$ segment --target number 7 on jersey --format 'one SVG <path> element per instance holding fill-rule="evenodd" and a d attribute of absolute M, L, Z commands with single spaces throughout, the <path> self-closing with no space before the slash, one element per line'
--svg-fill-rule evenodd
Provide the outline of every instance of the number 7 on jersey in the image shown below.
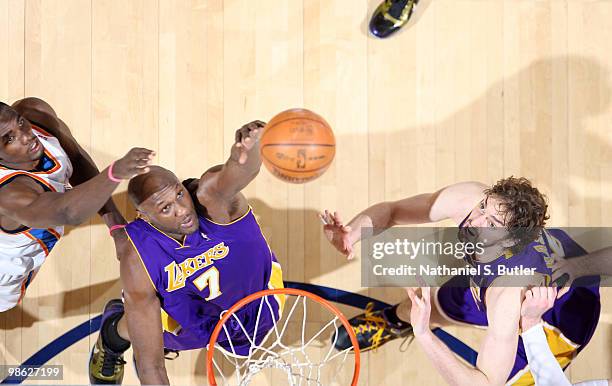
<path fill-rule="evenodd" d="M 206 302 L 216 298 L 222 294 L 219 283 L 219 272 L 216 267 L 211 267 L 206 271 L 195 279 L 193 281 L 196 287 L 201 291 L 208 287 L 209 287 L 209 296 L 205 298 Z"/>

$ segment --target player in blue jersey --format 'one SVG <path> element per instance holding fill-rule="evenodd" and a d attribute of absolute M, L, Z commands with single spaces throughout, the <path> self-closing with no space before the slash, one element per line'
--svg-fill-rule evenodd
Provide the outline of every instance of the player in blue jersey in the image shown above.
<path fill-rule="evenodd" d="M 519 325 L 521 302 L 526 287 L 550 282 L 554 260 L 583 255 L 587 252 L 561 230 L 543 228 L 547 219 L 547 205 L 544 197 L 527 179 L 510 177 L 499 181 L 491 187 L 475 182 L 463 182 L 446 187 L 434 193 L 422 194 L 394 202 L 383 202 L 366 209 L 345 226 L 337 214 L 325 213 L 322 217 L 325 222 L 324 231 L 331 243 L 342 253 L 350 257 L 353 253 L 353 245 L 374 229 L 381 230 L 404 224 L 415 224 L 451 220 L 458 224 L 460 239 L 485 243 L 484 254 L 466 255 L 466 262 L 475 267 L 486 265 L 493 269 L 523 267 L 532 269 L 535 274 L 520 279 L 503 275 L 482 275 L 470 277 L 471 283 L 461 283 L 463 277 L 455 277 L 432 293 L 431 322 L 437 325 L 458 324 L 487 327 L 487 333 L 480 350 L 476 368 L 463 364 L 429 329 L 418 331 L 417 338 L 441 375 L 448 383 L 460 385 L 497 385 L 502 384 L 533 385 L 534 381 L 529 369 L 524 348 L 519 337 Z M 600 303 L 597 279 L 586 279 L 581 285 L 576 281 L 543 317 L 548 343 L 559 364 L 564 367 L 585 347 L 594 333 L 599 317 Z M 391 340 L 412 335 L 414 330 L 410 324 L 411 302 L 407 300 L 388 309 L 358 315 L 350 320 L 362 350 L 373 349 Z M 351 345 L 345 330 L 341 330 L 335 347 L 341 351 Z"/>
<path fill-rule="evenodd" d="M 121 383 L 124 370 L 123 353 L 133 344 L 139 379 L 144 384 L 169 384 L 164 362 L 164 349 L 181 350 L 206 348 L 210 335 L 222 312 L 244 297 L 260 290 L 282 287 L 282 272 L 262 233 L 246 199 L 241 192 L 257 175 L 261 166 L 259 140 L 264 124 L 257 120 L 238 129 L 230 157 L 225 164 L 208 169 L 200 178 L 180 182 L 173 173 L 160 167 L 153 167 L 150 172 L 132 180 L 128 188 L 129 197 L 137 209 L 139 218 L 127 225 L 124 231 L 118 230 L 113 233 L 121 266 L 125 306 L 121 300 L 112 300 L 105 308 L 100 335 L 92 351 L 90 362 L 90 380 L 92 384 Z M 229 338 L 237 355 L 248 354 L 249 344 L 238 325 L 227 337 L 223 332 L 216 343 L 230 352 Z M 261 339 L 280 316 L 283 298 L 271 299 L 273 313 L 263 313 L 259 319 L 257 340 Z M 257 318 L 256 307 L 247 307 L 238 314 L 248 332 L 253 333 Z"/>

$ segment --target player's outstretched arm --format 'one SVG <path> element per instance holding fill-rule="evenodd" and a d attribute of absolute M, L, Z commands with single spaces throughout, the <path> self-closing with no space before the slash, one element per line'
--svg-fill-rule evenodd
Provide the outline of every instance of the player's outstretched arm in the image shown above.
<path fill-rule="evenodd" d="M 29 177 L 18 177 L 13 181 L 0 189 L 0 213 L 5 216 L 23 225 L 35 228 L 45 228 L 63 225 L 76 225 L 81 223 L 97 212 L 107 202 L 119 183 L 110 180 L 105 169 L 102 173 L 70 190 L 63 193 L 55 192 L 45 192 L 39 184 Z M 148 172 L 154 153 L 148 149 L 134 148 L 128 152 L 125 156 L 114 163 L 113 172 L 114 177 L 120 179 L 130 179 L 136 175 Z"/>
<path fill-rule="evenodd" d="M 452 219 L 459 223 L 476 204 L 481 197 L 486 186 L 477 182 L 463 182 L 448 186 L 436 192 L 417 195 L 400 200 L 379 203 L 367 208 L 357 215 L 346 225 L 341 220 L 337 212 L 333 213 L 326 210 L 320 215 L 324 225 L 324 231 L 329 241 L 342 253 L 352 259 L 353 253 L 353 245 L 365 237 L 372 236 L 372 231 L 380 232 L 397 225 L 418 224 Z"/>
<path fill-rule="evenodd" d="M 487 314 L 489 322 L 489 327 L 479 355 L 476 368 L 469 367 L 458 359 L 452 351 L 439 339 L 432 333 L 429 327 L 429 318 L 431 307 L 429 288 L 422 288 L 422 297 L 418 296 L 414 290 L 408 289 L 408 293 L 412 302 L 411 315 L 411 321 L 416 339 L 427 355 L 431 362 L 448 384 L 459 386 L 491 386 L 504 385 L 513 365 L 518 341 L 518 327 L 520 312 L 520 298 L 521 288 L 504 288 L 494 287 L 487 290 Z"/>
<path fill-rule="evenodd" d="M 205 207 L 212 220 L 222 222 L 227 222 L 244 214 L 248 206 L 246 200 L 240 192 L 257 176 L 261 167 L 261 159 L 259 147 L 259 140 L 265 124 L 261 121 L 253 121 L 243 126 L 236 131 L 235 142 L 232 147 L 230 156 L 225 164 L 216 166 L 206 171 L 199 180 L 197 192 L 198 201 Z"/>
<path fill-rule="evenodd" d="M 127 319 L 128 332 L 133 348 L 137 366 L 138 374 L 141 384 L 160 385 L 168 385 L 169 383 L 165 366 L 163 344 L 162 329 L 159 300 L 147 274 L 133 247 L 129 242 L 124 231 L 117 231 L 114 237 L 121 269 L 121 278 L 124 286 L 125 312 Z"/>
<path fill-rule="evenodd" d="M 82 148 L 73 136 L 67 125 L 59 118 L 54 110 L 48 103 L 41 99 L 33 97 L 28 97 L 15 102 L 12 106 L 19 114 L 32 123 L 43 126 L 51 134 L 57 138 L 60 144 L 68 156 L 73 166 L 73 173 L 70 179 L 71 185 L 76 186 L 98 175 L 99 171 L 95 163 L 88 153 Z M 110 198 L 99 211 L 100 214 L 109 227 L 121 223 L 125 222 L 113 201 Z"/>

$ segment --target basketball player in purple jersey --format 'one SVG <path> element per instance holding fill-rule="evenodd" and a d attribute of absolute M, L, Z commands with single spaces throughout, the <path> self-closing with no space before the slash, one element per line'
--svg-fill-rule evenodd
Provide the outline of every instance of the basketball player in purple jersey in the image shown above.
<path fill-rule="evenodd" d="M 459 234 L 470 241 L 486 241 L 485 253 L 478 256 L 469 256 L 468 263 L 474 267 L 480 265 L 533 268 L 535 272 L 531 279 L 520 283 L 526 286 L 550 282 L 553 262 L 557 259 L 585 255 L 585 251 L 561 230 L 544 229 L 547 213 L 546 201 L 542 194 L 526 179 L 510 177 L 499 181 L 491 187 L 475 182 L 465 182 L 449 186 L 434 193 L 422 194 L 394 202 L 379 203 L 358 214 L 348 225 L 344 225 L 338 215 L 326 211 L 322 218 L 326 224 L 323 229 L 331 243 L 342 253 L 352 258 L 354 244 L 362 238 L 362 232 L 371 229 L 383 230 L 397 225 L 436 222 L 449 219 L 459 225 Z M 519 324 L 521 305 L 525 288 L 509 276 L 470 277 L 471 283 L 460 283 L 456 276 L 432 294 L 431 323 L 444 326 L 450 323 L 489 327 L 479 354 L 476 368 L 464 364 L 431 332 L 422 334 L 418 339 L 447 383 L 459 385 L 498 385 L 502 384 L 533 385 L 534 381 L 530 373 L 524 348 L 519 336 Z M 572 286 L 543 317 L 548 342 L 560 366 L 566 367 L 591 339 L 598 321 L 600 309 L 598 282 L 590 278 L 588 286 Z M 390 308 L 358 315 L 350 320 L 362 350 L 373 349 L 393 339 L 409 336 L 413 332 L 410 323 L 411 301 L 407 300 Z M 351 345 L 346 330 L 340 330 L 336 348 L 342 350 Z"/>
<path fill-rule="evenodd" d="M 74 138 L 69 129 L 47 102 L 37 98 L 25 98 L 9 106 L 0 102 L 0 311 L 5 311 L 16 306 L 25 294 L 26 289 L 57 242 L 63 235 L 65 225 L 81 224 L 98 211 L 109 227 L 124 221 L 110 198 L 120 181 L 147 171 L 153 155 L 152 151 L 144 149 L 132 149 L 126 156 L 112 164 L 103 173 L 99 173 L 94 162 Z"/>
<path fill-rule="evenodd" d="M 256 121 L 243 126 L 236 134 L 236 140 L 227 163 L 209 169 L 200 178 L 180 182 L 173 173 L 160 167 L 152 167 L 150 172 L 132 180 L 128 188 L 129 196 L 137 209 L 139 218 L 126 226 L 125 230 L 112 231 L 120 260 L 125 304 L 120 300 L 113 300 L 105 306 L 100 335 L 92 351 L 90 362 L 90 380 L 92 384 L 121 383 L 124 371 L 123 353 L 133 344 L 138 376 L 142 384 L 169 384 L 164 362 L 164 350 L 184 350 L 205 348 L 222 312 L 244 297 L 261 290 L 282 287 L 282 272 L 262 233 L 246 199 L 241 192 L 257 175 L 261 166 L 259 139 L 264 123 Z M 222 333 L 217 343 L 227 351 L 233 351 L 228 343 L 230 337 L 236 355 L 248 354 L 250 346 L 239 325 L 229 327 L 229 337 Z M 258 324 L 256 341 L 261 340 L 280 315 L 283 299 L 270 299 L 274 312 L 262 312 Z M 239 311 L 238 315 L 249 334 L 253 334 L 257 322 L 257 304 Z"/>

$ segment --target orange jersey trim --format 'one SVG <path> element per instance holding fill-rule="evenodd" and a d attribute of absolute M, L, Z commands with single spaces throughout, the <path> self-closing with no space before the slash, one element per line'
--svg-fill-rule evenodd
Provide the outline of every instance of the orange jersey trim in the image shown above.
<path fill-rule="evenodd" d="M 31 172 L 21 171 L 15 171 L 15 172 L 8 175 L 0 179 L 0 185 L 1 185 L 8 180 L 16 176 L 21 175 L 26 176 L 33 179 L 47 187 L 51 190 L 51 191 L 56 192 L 56 190 L 53 186 L 48 183 L 43 179 L 37 176 L 32 174 Z"/>
<path fill-rule="evenodd" d="M 24 232 L 25 235 L 32 240 L 36 241 L 42 248 L 45 254 L 45 258 L 46 257 L 49 255 L 49 251 L 47 247 L 42 240 L 39 239 L 30 234 L 28 230 L 27 232 Z"/>

